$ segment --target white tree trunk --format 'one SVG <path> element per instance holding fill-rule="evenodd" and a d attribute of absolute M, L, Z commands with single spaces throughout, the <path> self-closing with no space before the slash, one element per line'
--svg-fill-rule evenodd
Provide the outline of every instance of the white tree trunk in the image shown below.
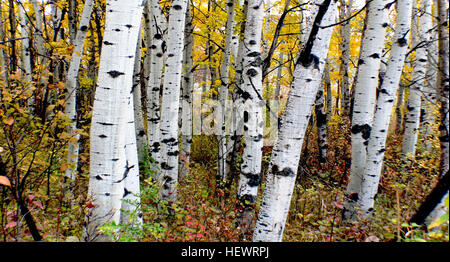
<path fill-rule="evenodd" d="M 138 115 L 135 111 L 140 110 L 134 106 L 135 94 L 140 87 L 133 84 L 129 88 L 124 88 L 124 94 L 125 102 L 122 108 L 127 109 L 124 114 L 125 136 L 124 154 L 123 158 L 125 159 L 125 168 L 123 178 L 123 193 L 121 207 L 122 210 L 120 218 L 120 223 L 124 224 L 131 223 L 135 225 L 138 224 L 142 224 L 142 214 L 133 214 L 139 205 L 140 204 L 139 159 L 139 155 L 137 141 L 141 143 L 144 141 L 137 140 L 138 135 L 136 132 L 137 121 L 136 117 L 142 117 L 142 114 Z M 135 59 L 140 62 L 140 49 L 136 54 Z M 137 47 L 140 48 L 140 44 L 139 41 Z M 130 216 L 132 214 L 137 217 Z"/>
<path fill-rule="evenodd" d="M 430 32 L 430 43 L 427 49 L 428 64 L 427 64 L 425 84 L 423 91 L 421 106 L 421 120 L 420 127 L 421 139 L 423 142 L 423 149 L 426 151 L 432 151 L 433 142 L 433 138 L 437 136 L 437 133 L 434 127 L 436 120 L 436 115 L 434 112 L 438 107 L 438 90 L 437 88 L 438 84 L 437 80 L 438 70 L 436 70 L 438 63 L 438 37 L 437 30 L 432 30 L 432 35 Z M 430 15 L 436 16 L 437 13 L 436 8 L 432 9 L 430 4 Z M 436 19 L 432 19 L 431 27 L 436 28 L 437 24 Z"/>
<path fill-rule="evenodd" d="M 43 43 L 44 43 L 43 32 L 43 13 L 41 9 L 40 2 L 42 1 L 36 0 L 32 0 L 33 7 L 35 14 L 36 22 L 35 26 L 36 34 L 36 47 L 38 51 L 38 55 L 42 56 L 46 54 L 45 49 Z M 38 61 L 43 61 L 43 58 L 38 58 Z"/>
<path fill-rule="evenodd" d="M 72 180 L 75 179 L 76 170 L 77 170 L 79 151 L 79 147 L 78 143 L 80 136 L 76 131 L 77 117 L 76 107 L 77 85 L 78 76 L 83 52 L 83 48 L 86 37 L 88 31 L 90 18 L 94 4 L 94 0 L 87 0 L 85 4 L 76 36 L 73 44 L 74 48 L 72 54 L 72 58 L 70 62 L 68 72 L 67 71 L 66 84 L 67 92 L 66 97 L 65 114 L 71 120 L 67 128 L 67 132 L 76 139 L 71 139 L 68 144 L 67 162 L 70 164 L 64 175 Z"/>
<path fill-rule="evenodd" d="M 341 25 L 342 35 L 342 40 L 340 48 L 342 53 L 342 62 L 341 66 L 342 70 L 341 75 L 342 73 L 342 95 L 341 99 L 342 103 L 343 114 L 347 116 L 349 115 L 350 107 L 350 87 L 349 68 L 351 56 L 350 52 L 351 32 L 351 28 L 350 21 L 349 21 Z M 345 14 L 345 19 L 349 19 L 351 17 L 353 4 L 353 0 L 348 0 L 348 3 L 343 6 Z"/>
<path fill-rule="evenodd" d="M 374 206 L 374 199 L 377 192 L 379 182 L 381 175 L 382 166 L 386 143 L 387 133 L 397 91 L 399 85 L 403 67 L 405 60 L 405 55 L 408 50 L 409 33 L 411 28 L 411 24 L 412 4 L 410 0 L 399 0 L 397 3 L 397 14 L 395 34 L 385 76 L 382 84 L 377 102 L 372 131 L 368 147 L 367 158 L 362 180 L 360 198 L 358 202 L 362 212 L 362 217 L 368 217 Z"/>
<path fill-rule="evenodd" d="M 324 28 L 319 27 L 333 23 L 335 19 L 337 1 L 331 0 L 326 0 L 321 3 L 318 11 L 309 37 L 300 55 L 295 67 L 293 81 L 285 110 L 281 118 L 281 126 L 273 150 L 265 185 L 264 193 L 253 236 L 253 241 L 281 241 L 294 187 L 302 145 L 317 92 L 321 85 L 324 66 L 328 51 L 332 31 L 332 27 Z"/>
<path fill-rule="evenodd" d="M 384 43 L 388 19 L 388 6 L 389 0 L 370 1 L 367 8 L 366 27 L 361 45 L 362 47 L 360 57 L 354 94 L 354 104 L 352 118 L 351 138 L 352 150 L 351 165 L 349 179 L 346 191 L 346 198 L 344 202 L 344 219 L 354 219 L 354 208 L 360 192 L 361 180 L 366 161 L 367 146 L 372 128 L 372 123 L 376 100 L 376 91 L 378 84 L 379 73 L 382 51 Z"/>
<path fill-rule="evenodd" d="M 144 153 L 147 143 L 147 137 L 145 131 L 144 123 L 143 119 L 141 91 L 141 86 L 143 75 L 141 66 L 142 50 L 141 51 L 142 43 L 142 33 L 139 34 L 134 67 L 134 74 L 132 92 L 133 100 L 133 104 L 134 110 L 133 110 L 135 125 L 134 124 L 135 131 L 135 135 L 137 146 L 138 157 L 139 161 L 143 161 L 145 158 Z"/>
<path fill-rule="evenodd" d="M 449 138 L 450 134 L 449 119 L 449 57 L 449 37 L 448 26 L 449 22 L 448 13 L 448 1 L 442 0 L 438 0 L 437 5 L 438 3 L 439 31 L 439 40 L 438 44 L 439 54 L 438 86 L 440 94 L 440 111 L 441 123 L 439 128 L 440 130 L 440 135 L 439 137 L 441 149 L 441 168 L 440 166 L 441 176 L 446 173 L 449 168 Z"/>
<path fill-rule="evenodd" d="M 161 158 L 160 162 L 161 172 L 160 176 L 162 184 L 161 195 L 162 199 L 174 202 L 177 198 L 176 186 L 178 179 L 178 160 L 179 156 L 178 141 L 178 120 L 180 97 L 180 88 L 182 72 L 183 49 L 185 21 L 186 16 L 187 0 L 173 0 L 169 13 L 169 18 L 167 38 L 167 57 L 163 89 L 161 117 Z"/>
<path fill-rule="evenodd" d="M 125 193 L 123 180 L 129 172 L 131 167 L 125 158 L 126 152 L 126 145 L 129 141 L 125 137 L 130 134 L 125 130 L 130 127 L 125 124 L 129 118 L 130 109 L 124 108 L 130 95 L 132 86 L 134 61 L 143 8 L 141 0 L 123 0 L 119 1 L 108 1 L 106 7 L 106 19 L 99 71 L 93 111 L 90 139 L 90 174 L 88 194 L 88 199 L 94 204 L 87 215 L 85 237 L 86 241 L 106 241 L 111 239 L 97 232 L 98 227 L 108 222 L 120 223 L 120 210 Z"/>
<path fill-rule="evenodd" d="M 218 176 L 222 184 L 227 180 L 227 176 L 230 170 L 229 166 L 229 162 L 227 161 L 229 152 L 227 146 L 227 140 L 228 136 L 226 134 L 227 130 L 226 121 L 227 112 L 226 107 L 228 98 L 229 80 L 229 76 L 232 47 L 232 40 L 234 29 L 235 21 L 234 23 L 235 7 L 235 0 L 227 0 L 227 11 L 226 34 L 224 51 L 221 68 L 221 85 L 219 89 L 219 95 L 220 107 L 221 115 L 219 121 L 219 125 L 220 127 L 218 131 L 219 133 L 218 139 L 219 143 L 218 158 Z"/>
<path fill-rule="evenodd" d="M 193 99 L 194 77 L 192 70 L 193 66 L 193 49 L 194 43 L 193 28 L 190 4 L 188 3 L 186 15 L 185 42 L 184 59 L 184 72 L 182 86 L 182 110 L 181 114 L 182 128 L 180 152 L 179 179 L 180 181 L 188 174 L 189 170 L 190 157 L 193 131 L 193 117 L 192 110 L 193 108 L 192 103 Z"/>
<path fill-rule="evenodd" d="M 242 228 L 248 227 L 250 223 L 261 177 L 262 152 L 263 140 L 263 109 L 264 101 L 262 98 L 262 79 L 261 37 L 264 11 L 264 1 L 255 0 L 248 2 L 248 8 L 244 36 L 243 65 L 242 77 L 243 77 L 242 92 L 241 96 L 243 104 L 244 137 L 245 141 L 238 188 L 238 196 L 240 205 L 238 222 Z"/>
<path fill-rule="evenodd" d="M 428 31 L 431 29 L 431 18 L 429 13 L 422 13 L 422 15 L 414 17 L 415 21 L 412 26 L 413 40 L 413 47 L 420 43 L 420 47 L 416 49 L 414 59 L 412 77 L 412 83 L 409 89 L 409 93 L 407 105 L 407 110 L 405 118 L 405 130 L 402 145 L 402 153 L 414 157 L 416 152 L 416 144 L 417 144 L 420 119 L 421 108 L 422 92 L 426 83 L 426 70 L 428 62 L 427 52 L 427 48 L 429 44 L 429 37 L 430 35 Z M 431 11 L 429 0 L 422 0 L 420 9 L 424 11 L 426 10 Z"/>
<path fill-rule="evenodd" d="M 159 0 L 152 0 L 148 2 L 147 7 L 149 11 L 151 22 L 150 20 L 151 28 L 151 40 L 152 44 L 150 47 L 150 55 L 151 69 L 148 82 L 147 91 L 147 129 L 148 143 L 151 157 L 152 157 L 158 166 L 160 162 L 160 124 L 161 120 L 160 109 L 160 95 L 162 80 L 163 68 L 166 42 L 165 39 L 165 35 L 166 25 Z"/>
<path fill-rule="evenodd" d="M 22 67 L 24 79 L 28 88 L 32 88 L 32 83 L 31 85 L 32 79 L 31 56 L 31 44 L 30 46 L 31 41 L 29 38 L 27 27 L 28 22 L 27 19 L 26 11 L 24 7 L 25 2 L 18 0 L 19 18 L 19 30 L 22 38 L 25 38 L 21 42 L 21 55 Z M 35 111 L 35 100 L 33 94 L 28 101 L 28 105 L 32 113 Z"/>

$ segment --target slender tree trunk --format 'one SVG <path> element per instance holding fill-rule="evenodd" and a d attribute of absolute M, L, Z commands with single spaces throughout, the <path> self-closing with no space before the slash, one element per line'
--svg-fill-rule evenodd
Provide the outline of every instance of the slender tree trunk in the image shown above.
<path fill-rule="evenodd" d="M 376 91 L 378 84 L 379 73 L 382 51 L 384 44 L 386 30 L 387 16 L 390 0 L 370 1 L 368 5 L 366 20 L 366 29 L 361 44 L 362 47 L 360 56 L 356 84 L 354 91 L 354 102 L 352 118 L 351 138 L 352 150 L 351 166 L 350 171 L 349 180 L 346 191 L 346 198 L 344 202 L 344 219 L 351 219 L 355 218 L 354 208 L 360 192 L 361 180 L 366 160 L 367 145 L 369 141 L 376 100 Z"/>
<path fill-rule="evenodd" d="M 145 134 L 142 120 L 142 109 L 140 101 L 140 85 L 136 82 L 140 81 L 140 72 L 138 77 L 135 71 L 140 71 L 141 58 L 141 43 L 142 27 L 140 26 L 135 56 L 134 69 L 134 78 L 130 88 L 126 88 L 123 93 L 125 99 L 123 107 L 126 111 L 124 116 L 125 134 L 125 143 L 123 152 L 124 154 L 122 158 L 125 159 L 125 169 L 123 177 L 123 193 L 121 207 L 120 223 L 125 224 L 130 223 L 134 225 L 138 225 L 142 224 L 142 213 L 134 214 L 140 203 L 139 158 L 144 159 L 142 152 L 145 141 L 145 137 L 141 133 Z"/>
<path fill-rule="evenodd" d="M 412 41 L 414 48 L 419 44 L 421 45 L 416 50 L 413 64 L 414 68 L 412 74 L 412 83 L 409 89 L 409 94 L 407 104 L 407 110 L 405 118 L 405 130 L 402 145 L 402 153 L 414 157 L 416 153 L 416 144 L 417 144 L 420 119 L 422 92 L 426 83 L 426 71 L 428 60 L 426 51 L 429 44 L 429 31 L 431 28 L 431 18 L 429 13 L 425 13 L 426 10 L 431 11 L 430 5 L 431 3 L 427 0 L 422 0 L 420 9 L 422 14 L 413 18 L 415 22 L 412 24 L 413 41 Z"/>
<path fill-rule="evenodd" d="M 66 97 L 65 114 L 71 120 L 67 128 L 67 132 L 76 139 L 72 139 L 69 142 L 68 147 L 67 160 L 70 164 L 64 175 L 72 180 L 75 178 L 78 163 L 79 149 L 79 141 L 80 135 L 76 132 L 77 120 L 76 104 L 77 92 L 77 83 L 80 66 L 83 52 L 83 48 L 89 26 L 90 17 L 93 9 L 94 4 L 94 0 L 86 0 L 78 29 L 78 32 L 75 37 L 74 43 L 74 48 L 72 54 L 72 58 L 69 67 L 66 79 L 66 84 L 67 92 Z"/>
<path fill-rule="evenodd" d="M 8 83 L 8 72 L 7 68 L 5 64 L 5 54 L 3 49 L 1 47 L 0 49 L 0 69 L 3 73 L 2 72 L 3 81 L 4 79 L 5 83 Z M 3 18 L 2 12 L 0 12 L 0 41 L 4 41 L 4 37 Z M 0 2 L 0 10 L 3 10 L 1 0 Z M 0 92 L 0 101 L 2 98 L 1 89 Z"/>
<path fill-rule="evenodd" d="M 150 155 L 154 160 L 157 166 L 159 166 L 160 160 L 160 140 L 161 136 L 160 129 L 161 118 L 160 113 L 160 96 L 162 80 L 163 68 L 166 45 L 165 36 L 166 25 L 159 0 L 152 0 L 147 3 L 148 13 L 150 14 L 151 36 L 152 45 L 150 47 L 150 55 L 151 69 L 147 89 L 147 132 Z"/>
<path fill-rule="evenodd" d="M 428 62 L 426 71 L 424 91 L 423 91 L 420 121 L 420 134 L 423 147 L 425 151 L 431 151 L 433 146 L 432 139 L 438 135 L 434 127 L 436 120 L 436 115 L 433 111 L 438 108 L 437 74 L 438 62 L 438 37 L 437 30 L 431 30 L 437 27 L 436 19 L 433 19 L 437 14 L 436 4 L 433 9 L 431 3 L 429 7 L 432 20 L 430 35 L 430 43 L 427 49 L 427 54 Z"/>
<path fill-rule="evenodd" d="M 253 236 L 253 241 L 281 241 L 296 179 L 296 175 L 303 142 L 317 92 L 321 85 L 324 66 L 326 59 L 332 31 L 332 27 L 322 28 L 321 26 L 332 24 L 335 20 L 337 0 L 325 0 L 320 5 L 308 38 L 300 54 L 295 67 L 293 80 L 287 104 L 281 119 L 281 126 L 273 150 L 265 185 L 264 193 Z"/>
<path fill-rule="evenodd" d="M 374 201 L 382 171 L 382 166 L 386 143 L 387 134 L 395 98 L 400 81 L 406 53 L 408 49 L 409 34 L 411 27 L 412 4 L 410 0 L 399 0 L 397 3 L 397 16 L 395 33 L 385 77 L 380 89 L 379 97 L 378 97 L 371 136 L 369 142 L 366 162 L 362 180 L 360 198 L 358 202 L 364 218 L 369 216 L 374 206 Z"/>
<path fill-rule="evenodd" d="M 260 47 L 264 10 L 264 2 L 258 0 L 248 1 L 248 8 L 244 36 L 244 42 L 242 75 L 243 79 L 241 99 L 243 103 L 244 138 L 245 142 L 243 154 L 243 162 L 241 166 L 240 177 L 238 189 L 239 208 L 238 223 L 245 233 L 250 225 L 261 177 L 262 150 L 263 142 L 263 107 L 264 101 L 262 97 L 262 84 L 261 51 Z"/>
<path fill-rule="evenodd" d="M 176 201 L 177 197 L 176 187 L 178 180 L 178 160 L 179 156 L 178 141 L 178 120 L 180 97 L 180 88 L 182 73 L 182 67 L 184 36 L 185 20 L 186 16 L 187 0 L 173 0 L 169 13 L 169 18 L 167 38 L 167 57 L 163 90 L 161 117 L 161 163 L 160 161 L 161 173 L 160 177 L 162 183 L 161 198 L 172 202 Z"/>
<path fill-rule="evenodd" d="M 319 158 L 319 162 L 325 166 L 327 159 L 327 118 L 327 114 L 325 106 L 324 93 L 324 88 L 319 88 L 318 92 L 317 92 L 315 108 L 317 128 L 318 130 L 318 136 Z M 323 78 L 323 86 L 327 92 L 330 88 L 330 84 L 328 74 L 328 68 L 326 65 L 325 70 Z M 327 108 L 331 107 L 331 103 L 327 103 Z M 329 97 L 329 94 L 326 96 Z"/>
<path fill-rule="evenodd" d="M 244 35 L 246 23 L 243 21 L 246 21 L 248 7 L 248 3 L 246 0 L 243 4 L 243 15 L 245 19 L 241 22 L 240 26 L 238 41 L 238 48 L 236 56 L 235 69 L 235 74 L 232 98 L 233 99 L 232 104 L 233 105 L 232 110 L 231 123 L 232 127 L 230 129 L 233 133 L 228 141 L 227 147 L 227 151 L 230 152 L 227 161 L 230 168 L 229 176 L 234 176 L 237 172 L 237 162 L 238 154 L 241 150 L 241 143 L 243 131 L 242 103 L 242 95 L 243 91 L 242 87 L 243 83 L 243 79 L 242 75 L 243 69 L 244 43 Z M 230 188 L 232 180 L 232 178 L 230 178 L 226 186 L 226 187 Z"/>
<path fill-rule="evenodd" d="M 439 56 L 438 84 L 438 88 L 440 93 L 440 111 L 441 123 L 439 128 L 440 132 L 439 141 L 440 139 L 441 155 L 440 172 L 442 177 L 442 175 L 449 171 L 449 138 L 450 134 L 449 123 L 449 50 L 449 38 L 448 27 L 449 23 L 448 16 L 448 1 L 442 0 L 438 0 L 438 10 L 439 24 L 438 28 L 439 32 L 439 40 L 438 44 Z"/>
<path fill-rule="evenodd" d="M 403 125 L 403 109 L 404 91 L 404 87 L 403 87 L 400 82 L 397 96 L 397 100 L 395 108 L 396 116 L 395 130 L 396 134 L 400 134 L 402 133 Z"/>
<path fill-rule="evenodd" d="M 180 152 L 179 179 L 180 181 L 189 173 L 189 168 L 193 130 L 193 118 L 192 109 L 194 76 L 192 71 L 193 65 L 193 54 L 194 40 L 193 31 L 194 29 L 192 20 L 190 3 L 188 3 L 186 14 L 185 40 L 184 61 L 184 72 L 182 86 L 182 115 L 181 113 L 182 128 Z"/>
<path fill-rule="evenodd" d="M 31 55 L 31 40 L 29 36 L 27 25 L 27 17 L 24 4 L 26 2 L 18 0 L 19 18 L 19 30 L 22 38 L 25 38 L 21 42 L 21 60 L 22 62 L 21 67 L 23 71 L 24 80 L 25 80 L 27 88 L 33 89 L 32 86 L 32 80 Z M 35 109 L 35 98 L 32 94 L 28 101 L 28 105 L 31 111 L 34 115 Z"/>
<path fill-rule="evenodd" d="M 226 32 L 225 45 L 221 68 L 221 85 L 219 91 L 219 100 L 220 104 L 219 106 L 221 114 L 219 121 L 220 129 L 218 139 L 219 143 L 218 158 L 218 183 L 222 188 L 226 182 L 230 167 L 228 166 L 229 162 L 227 161 L 229 152 L 227 146 L 227 128 L 226 123 L 228 113 L 227 108 L 227 104 L 229 92 L 229 76 L 232 47 L 232 38 L 235 24 L 234 20 L 235 12 L 235 0 L 227 0 L 227 15 Z"/>
<path fill-rule="evenodd" d="M 341 73 L 343 78 L 342 81 L 342 98 L 343 104 L 342 102 L 343 115 L 349 116 L 350 106 L 350 87 L 349 68 L 351 56 L 350 51 L 351 33 L 351 29 L 350 20 L 341 26 L 342 34 L 341 50 L 342 64 L 341 63 L 342 72 Z M 347 19 L 352 15 L 353 0 L 348 0 L 348 3 L 344 5 L 345 19 Z M 343 0 L 344 3 L 347 0 Z"/>
<path fill-rule="evenodd" d="M 123 0 L 119 1 L 107 1 L 106 19 L 102 49 L 92 119 L 90 139 L 90 174 L 88 194 L 88 199 L 92 202 L 93 206 L 89 211 L 86 218 L 86 229 L 84 235 L 85 241 L 108 241 L 112 239 L 97 231 L 99 227 L 108 222 L 120 223 L 122 200 L 127 193 L 125 189 L 123 180 L 127 178 L 131 168 L 139 168 L 126 160 L 126 146 L 129 141 L 126 137 L 134 133 L 134 128 L 130 130 L 126 123 L 131 112 L 129 106 L 127 98 L 130 94 L 133 81 L 133 72 L 136 49 L 143 8 L 141 0 Z"/>
<path fill-rule="evenodd" d="M 138 44 L 136 51 L 135 61 L 134 68 L 134 74 L 132 91 L 133 97 L 133 105 L 134 109 L 132 112 L 134 115 L 135 126 L 134 124 L 138 156 L 139 161 L 143 161 L 145 158 L 145 150 L 147 143 L 147 137 L 145 131 L 143 115 L 142 109 L 141 86 L 143 76 L 142 63 L 142 49 L 141 51 L 142 43 L 142 33 L 139 33 Z M 139 31 L 142 32 L 142 30 Z"/>
<path fill-rule="evenodd" d="M 46 54 L 46 52 L 43 43 L 44 43 L 43 32 L 43 13 L 41 9 L 40 2 L 39 0 L 32 0 L 33 7 L 35 14 L 36 22 L 35 26 L 36 42 L 36 46 L 38 53 L 38 60 L 37 58 L 38 63 L 36 64 L 40 64 L 44 61 L 44 57 L 39 57 L 40 54 L 42 56 Z"/>

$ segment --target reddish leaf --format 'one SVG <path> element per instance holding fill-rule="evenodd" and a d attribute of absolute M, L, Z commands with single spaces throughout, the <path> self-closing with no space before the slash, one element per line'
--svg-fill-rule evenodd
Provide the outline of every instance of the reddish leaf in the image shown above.
<path fill-rule="evenodd" d="M 5 224 L 5 229 L 12 228 L 16 226 L 17 224 L 18 223 L 14 221 L 12 222 L 11 222 L 6 225 Z"/>
<path fill-rule="evenodd" d="M 89 201 L 86 205 L 87 208 L 93 208 L 95 205 L 91 202 L 93 201 Z"/>
<path fill-rule="evenodd" d="M 38 201 L 33 201 L 33 204 L 37 206 L 38 208 L 43 209 L 43 207 L 42 203 L 41 203 Z"/>

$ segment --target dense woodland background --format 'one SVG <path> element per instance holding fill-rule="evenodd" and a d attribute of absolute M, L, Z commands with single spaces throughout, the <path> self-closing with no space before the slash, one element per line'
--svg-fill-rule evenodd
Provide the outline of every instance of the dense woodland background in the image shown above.
<path fill-rule="evenodd" d="M 448 241 L 448 140 L 449 136 L 448 0 L 260 0 L 67 0 L 63 1 L 0 0 L 0 241 L 289 241 L 293 242 L 376 241 Z"/>

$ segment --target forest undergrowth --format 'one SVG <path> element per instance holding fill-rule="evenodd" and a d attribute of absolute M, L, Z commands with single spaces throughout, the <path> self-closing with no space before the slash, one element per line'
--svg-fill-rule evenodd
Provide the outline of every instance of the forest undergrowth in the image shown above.
<path fill-rule="evenodd" d="M 388 142 L 383 174 L 376 200 L 374 218 L 357 222 L 342 222 L 342 216 L 344 195 L 350 163 L 350 152 L 348 126 L 342 119 L 335 119 L 330 126 L 329 151 L 327 165 L 318 162 L 317 130 L 310 128 L 304 147 L 283 240 L 290 242 L 354 242 L 373 241 L 377 242 L 396 241 L 448 241 L 448 223 L 438 223 L 436 228 L 428 233 L 425 228 L 406 223 L 436 183 L 439 146 L 438 141 L 433 141 L 432 151 L 419 150 L 414 161 L 400 154 L 401 136 L 393 134 Z M 234 176 L 230 188 L 221 189 L 217 187 L 215 177 L 216 171 L 217 140 L 212 136 L 194 136 L 191 156 L 190 171 L 178 186 L 178 199 L 176 203 L 169 203 L 160 199 L 158 186 L 152 176 L 156 173 L 151 158 L 140 163 L 141 177 L 141 202 L 128 224 L 107 224 L 101 228 L 104 233 L 113 236 L 116 241 L 131 242 L 174 241 L 178 242 L 187 241 L 226 242 L 251 241 L 251 231 L 244 233 L 236 227 L 237 203 L 236 197 L 238 176 Z M 81 163 L 76 181 L 67 181 L 64 177 L 65 164 L 58 160 L 64 152 L 55 149 L 59 143 L 64 143 L 64 139 L 52 140 L 50 130 L 48 135 L 41 138 L 40 154 L 46 154 L 50 161 L 31 161 L 33 154 L 24 154 L 20 167 L 28 167 L 27 183 L 22 193 L 23 199 L 44 241 L 54 242 L 65 241 L 81 241 L 86 215 L 94 205 L 86 198 L 89 178 L 88 171 L 87 153 L 80 154 Z M 17 217 L 18 201 L 12 197 L 6 186 L 1 188 L 1 241 L 31 241 L 32 237 L 24 217 Z M 264 170 L 268 169 L 271 147 L 264 147 Z M 262 193 L 265 180 L 263 176 L 260 188 Z M 142 223 L 139 227 L 136 222 L 141 216 Z M 261 199 L 255 204 L 257 213 Z M 40 168 L 46 172 L 36 172 Z"/>

